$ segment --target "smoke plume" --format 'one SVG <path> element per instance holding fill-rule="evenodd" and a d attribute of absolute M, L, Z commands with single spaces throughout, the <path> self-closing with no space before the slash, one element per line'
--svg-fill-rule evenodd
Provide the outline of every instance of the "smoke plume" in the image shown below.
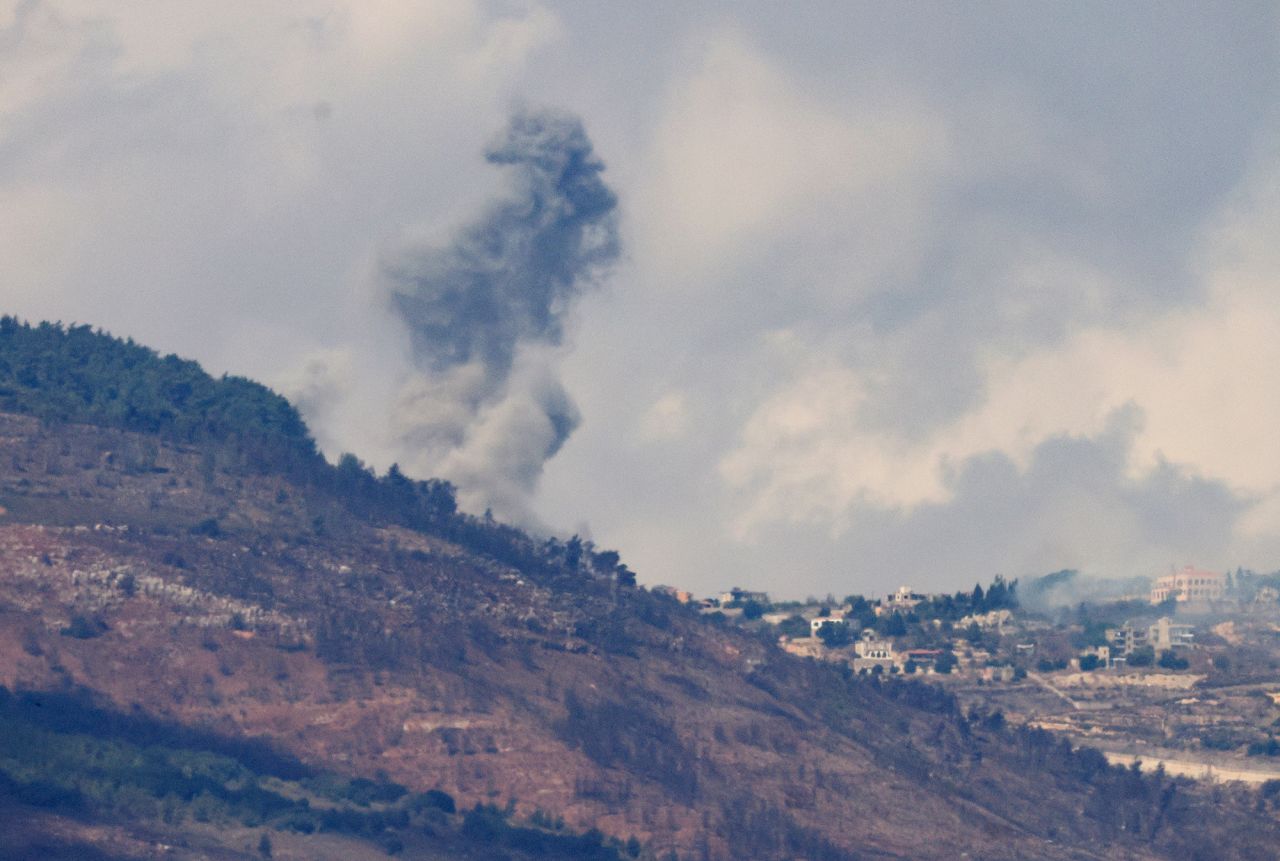
<path fill-rule="evenodd" d="M 580 421 L 579 413 L 557 377 L 554 348 L 562 343 L 566 318 L 574 300 L 618 258 L 616 196 L 602 180 L 603 168 L 578 118 L 554 112 L 519 113 L 485 154 L 488 163 L 507 169 L 511 184 L 506 195 L 444 245 L 410 249 L 383 266 L 393 310 L 409 329 L 415 365 L 420 373 L 402 388 L 395 430 L 403 446 L 413 452 L 410 467 L 454 480 L 464 505 L 476 509 L 487 506 L 509 517 L 524 517 L 523 502 L 536 485 L 544 463 L 559 450 Z"/>

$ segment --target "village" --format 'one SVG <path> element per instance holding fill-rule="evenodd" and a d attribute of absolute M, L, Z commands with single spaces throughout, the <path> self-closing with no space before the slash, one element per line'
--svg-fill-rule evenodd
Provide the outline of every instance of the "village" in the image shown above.
<path fill-rule="evenodd" d="M 950 594 L 927 594 L 904 585 L 880 597 L 775 602 L 766 593 L 736 588 L 701 600 L 680 589 L 656 588 L 720 623 L 745 626 L 774 639 L 784 651 L 806 659 L 841 663 L 852 673 L 890 678 L 925 677 L 954 693 L 965 708 L 1023 725 L 1039 727 L 1103 750 L 1112 761 L 1157 763 L 1174 772 L 1259 783 L 1280 778 L 1280 574 L 1217 572 L 1188 567 L 1126 584 L 1129 591 L 1089 595 L 1077 573 L 1065 571 L 1022 585 L 998 577 L 987 586 Z"/>

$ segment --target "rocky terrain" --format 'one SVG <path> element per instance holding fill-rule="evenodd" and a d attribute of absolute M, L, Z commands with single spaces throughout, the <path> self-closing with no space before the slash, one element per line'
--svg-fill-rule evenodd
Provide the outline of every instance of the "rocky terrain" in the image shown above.
<path fill-rule="evenodd" d="M 1014 858 L 1273 858 L 1278 835 L 1275 809 L 1253 790 L 1201 789 L 1188 782 L 1116 768 L 1043 732 L 1009 729 L 998 714 L 962 713 L 951 696 L 921 683 L 871 680 L 781 653 L 773 643 L 701 618 L 670 599 L 636 587 L 617 558 L 571 542 L 541 542 L 489 522 L 454 514 L 424 525 L 292 472 L 236 455 L 242 443 L 192 443 L 115 427 L 6 412 L 0 421 L 0 684 L 15 697 L 69 696 L 96 712 L 194 733 L 183 742 L 245 759 L 237 739 L 310 772 L 456 798 L 459 814 L 432 827 L 406 814 L 379 826 L 386 852 L 411 857 L 560 857 L 528 835 L 586 832 L 628 857 L 693 859 Z M 10 788 L 1 815 L 35 847 L 40 835 L 54 834 L 90 857 L 262 857 L 243 822 L 163 821 L 156 798 L 139 800 L 136 810 L 34 804 L 30 790 L 41 778 L 0 757 Z M 317 795 L 303 808 L 251 821 L 276 836 L 273 857 L 358 857 L 319 820 Z M 462 812 L 481 804 L 528 831 L 523 844 L 485 850 L 477 813 L 449 844 Z M 260 778 L 276 797 L 298 799 L 302 776 L 268 768 Z"/>

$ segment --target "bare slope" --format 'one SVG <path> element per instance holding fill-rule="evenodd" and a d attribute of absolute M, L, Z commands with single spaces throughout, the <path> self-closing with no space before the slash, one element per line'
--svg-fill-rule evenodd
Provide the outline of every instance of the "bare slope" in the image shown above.
<path fill-rule="evenodd" d="M 0 416 L 0 684 L 13 691 L 87 691 L 103 708 L 234 738 L 255 737 L 318 769 L 396 781 L 415 791 L 444 790 L 465 805 L 494 804 L 543 828 L 558 821 L 633 840 L 631 855 L 709 859 L 980 858 L 1270 858 L 1276 823 L 1248 810 L 1252 797 L 1202 796 L 1189 785 L 1115 769 L 1042 733 L 1010 732 L 995 716 L 961 715 L 950 697 L 923 685 L 855 680 L 833 667 L 794 659 L 738 630 L 720 627 L 639 587 L 618 556 L 575 541 L 538 541 L 512 528 L 457 513 L 448 484 L 371 474 L 353 456 L 327 465 L 291 405 L 250 380 L 210 379 L 199 367 L 81 327 L 28 326 L 4 317 L 0 327 Z M 24 772 L 13 786 L 37 786 L 41 775 Z M 477 814 L 473 831 L 499 828 Z"/>
<path fill-rule="evenodd" d="M 947 697 L 920 686 L 858 682 L 697 618 L 665 599 L 588 571 L 533 576 L 443 538 L 357 516 L 332 496 L 251 469 L 210 468 L 207 451 L 128 432 L 7 415 L 0 421 L 0 683 L 14 690 L 88 688 L 116 707 L 236 736 L 258 736 L 306 762 L 359 775 L 383 774 L 413 789 L 443 788 L 465 804 L 512 802 L 524 816 L 540 811 L 621 837 L 635 835 L 654 854 L 675 850 L 683 858 L 1036 858 L 1192 857 L 1203 832 L 1186 832 L 1215 802 L 1165 780 L 1143 780 L 1066 751 L 1045 736 L 1012 733 L 991 720 L 962 718 Z M 1208 857 L 1269 857 L 1270 822 L 1250 819 L 1225 795 L 1215 803 L 1225 838 Z"/>

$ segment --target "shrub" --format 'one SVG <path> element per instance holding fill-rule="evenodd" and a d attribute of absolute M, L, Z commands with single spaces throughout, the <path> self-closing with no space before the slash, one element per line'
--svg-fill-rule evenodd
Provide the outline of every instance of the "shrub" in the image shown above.
<path fill-rule="evenodd" d="M 101 619 L 97 617 L 88 617 L 81 615 L 76 615 L 70 620 L 70 624 L 59 631 L 62 635 L 80 639 L 91 639 L 100 636 L 108 630 L 107 624 Z"/>
<path fill-rule="evenodd" d="M 448 814 L 452 814 L 456 812 L 456 806 L 455 801 L 451 795 L 438 789 L 432 789 L 420 796 L 424 804 L 424 806 L 440 810 Z"/>
<path fill-rule="evenodd" d="M 1148 646 L 1144 646 L 1133 651 L 1129 654 L 1127 661 L 1129 666 L 1138 667 L 1150 667 L 1154 662 L 1154 653 L 1152 648 Z"/>
<path fill-rule="evenodd" d="M 1247 752 L 1249 756 L 1264 756 L 1273 757 L 1280 756 L 1280 745 L 1274 736 L 1258 741 L 1249 745 Z"/>

